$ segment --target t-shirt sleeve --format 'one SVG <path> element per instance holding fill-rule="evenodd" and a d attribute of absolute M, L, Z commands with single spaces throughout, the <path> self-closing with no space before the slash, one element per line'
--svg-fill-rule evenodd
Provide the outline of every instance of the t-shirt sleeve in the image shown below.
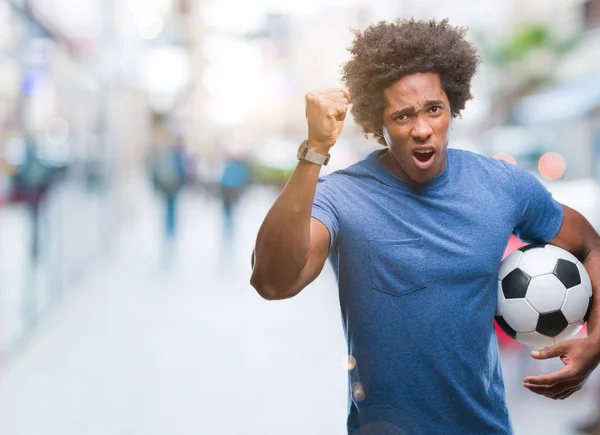
<path fill-rule="evenodd" d="M 522 240 L 528 243 L 545 243 L 557 236 L 562 224 L 564 211 L 562 205 L 554 199 L 545 186 L 533 175 L 517 166 L 505 163 L 511 172 L 514 186 L 513 196 L 516 206 L 517 220 L 513 233 Z"/>
<path fill-rule="evenodd" d="M 329 249 L 331 253 L 336 246 L 339 229 L 339 222 L 337 210 L 335 206 L 335 181 L 331 179 L 331 176 L 327 176 L 319 179 L 312 208 L 312 217 L 315 218 L 324 224 L 328 230 L 330 235 L 330 240 Z"/>

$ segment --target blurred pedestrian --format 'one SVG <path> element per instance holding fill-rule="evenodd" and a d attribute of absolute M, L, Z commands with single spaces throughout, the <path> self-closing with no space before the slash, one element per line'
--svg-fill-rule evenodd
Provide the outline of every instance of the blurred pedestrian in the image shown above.
<path fill-rule="evenodd" d="M 183 140 L 180 135 L 173 139 L 166 133 L 166 129 L 163 121 L 159 121 L 159 124 L 155 130 L 156 138 L 156 146 L 150 162 L 152 182 L 155 189 L 161 197 L 164 205 L 164 234 L 166 243 L 170 246 L 176 237 L 177 229 L 177 216 L 178 196 L 186 181 L 186 174 L 184 158 Z"/>
<path fill-rule="evenodd" d="M 220 182 L 220 194 L 222 205 L 224 223 L 226 235 L 231 235 L 233 231 L 233 220 L 234 210 L 241 197 L 251 181 L 251 173 L 250 168 L 246 160 L 241 157 L 230 157 L 226 160 Z"/>
<path fill-rule="evenodd" d="M 22 164 L 17 166 L 13 178 L 13 190 L 12 195 L 25 204 L 28 212 L 30 224 L 30 240 L 29 245 L 30 271 L 27 275 L 28 279 L 26 288 L 23 296 L 22 307 L 23 323 L 32 328 L 37 322 L 37 307 L 38 301 L 32 277 L 35 276 L 35 271 L 40 259 L 41 229 L 41 217 L 46 197 L 53 181 L 53 169 L 39 156 L 35 142 L 31 139 L 26 139 L 25 155 Z"/>
<path fill-rule="evenodd" d="M 36 146 L 32 139 L 26 139 L 25 156 L 23 163 L 17 167 L 14 176 L 14 194 L 26 204 L 29 212 L 31 225 L 30 257 L 33 263 L 37 262 L 39 255 L 40 233 L 40 216 L 43 203 L 47 193 L 52 183 L 53 173 L 49 165 L 40 158 L 37 152 Z"/>

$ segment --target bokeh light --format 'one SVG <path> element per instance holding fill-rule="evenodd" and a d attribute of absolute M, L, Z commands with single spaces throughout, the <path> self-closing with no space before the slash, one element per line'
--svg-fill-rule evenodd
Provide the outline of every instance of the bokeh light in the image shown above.
<path fill-rule="evenodd" d="M 345 359 L 344 357 L 344 364 L 345 368 L 349 371 L 353 370 L 356 366 L 356 360 L 352 355 L 348 355 Z"/>
<path fill-rule="evenodd" d="M 352 394 L 353 398 L 357 401 L 361 401 L 365 399 L 366 398 L 366 394 L 364 386 L 361 382 L 356 382 L 352 384 Z"/>
<path fill-rule="evenodd" d="M 515 165 L 517 165 L 516 159 L 511 155 L 507 153 L 498 153 L 493 156 L 493 158 L 498 160 L 502 160 L 508 163 Z"/>
<path fill-rule="evenodd" d="M 164 29 L 164 21 L 156 6 L 152 5 L 144 4 L 140 2 L 132 2 L 129 6 L 131 13 L 132 13 L 137 26 L 138 33 L 143 39 L 152 40 L 158 37 Z"/>
<path fill-rule="evenodd" d="M 538 169 L 540 173 L 545 179 L 550 180 L 556 180 L 562 177 L 566 170 L 566 163 L 564 158 L 559 153 L 553 152 L 548 152 L 540 157 L 538 164 Z"/>
<path fill-rule="evenodd" d="M 46 123 L 46 134 L 48 141 L 54 144 L 63 144 L 68 139 L 70 130 L 70 126 L 66 120 L 60 117 L 53 117 L 48 119 Z"/>

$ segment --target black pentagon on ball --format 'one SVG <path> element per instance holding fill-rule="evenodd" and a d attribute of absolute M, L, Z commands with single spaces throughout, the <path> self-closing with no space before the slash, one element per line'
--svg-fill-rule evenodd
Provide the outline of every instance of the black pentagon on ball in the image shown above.
<path fill-rule="evenodd" d="M 539 244 L 532 244 L 526 245 L 520 248 L 518 248 L 519 251 L 524 252 L 529 251 L 527 250 L 538 248 L 543 248 L 547 245 L 545 244 L 541 244 L 537 243 Z"/>
<path fill-rule="evenodd" d="M 499 316 L 496 316 L 495 319 L 498 325 L 505 333 L 514 339 L 516 338 L 517 333 L 514 329 L 510 327 L 503 317 Z"/>
<path fill-rule="evenodd" d="M 561 333 L 568 325 L 568 322 L 561 310 L 552 312 L 548 313 L 540 314 L 536 328 L 536 331 L 539 333 L 549 337 L 554 337 Z"/>
<path fill-rule="evenodd" d="M 553 273 L 565 286 L 568 289 L 577 285 L 581 284 L 581 277 L 578 269 L 576 265 L 570 261 L 563 259 L 559 259 L 556 265 Z"/>
<path fill-rule="evenodd" d="M 502 281 L 502 287 L 505 298 L 509 299 L 524 298 L 526 294 L 529 283 L 531 279 L 526 273 L 521 270 L 517 268 L 508 274 Z"/>

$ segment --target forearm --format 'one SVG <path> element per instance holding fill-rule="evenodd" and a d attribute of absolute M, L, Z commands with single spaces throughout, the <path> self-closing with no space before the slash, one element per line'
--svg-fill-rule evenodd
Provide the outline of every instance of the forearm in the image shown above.
<path fill-rule="evenodd" d="M 588 336 L 597 339 L 600 343 L 600 246 L 596 246 L 589 251 L 583 261 L 583 263 L 590 277 L 593 289 L 593 302 L 591 311 L 588 318 Z"/>
<path fill-rule="evenodd" d="M 319 165 L 301 161 L 296 168 L 292 176 L 266 216 L 258 234 L 254 252 L 252 282 L 255 287 L 264 286 L 284 292 L 292 285 L 306 264 L 310 250 L 310 231 L 311 213 L 320 169 Z"/>
<path fill-rule="evenodd" d="M 600 346 L 600 237 L 592 225 L 583 215 L 569 207 L 563 205 L 564 215 L 564 219 L 558 234 L 549 242 L 570 252 L 574 255 L 582 262 L 588 273 L 592 283 L 593 291 L 592 309 L 588 317 L 588 336 L 597 339 Z"/>

